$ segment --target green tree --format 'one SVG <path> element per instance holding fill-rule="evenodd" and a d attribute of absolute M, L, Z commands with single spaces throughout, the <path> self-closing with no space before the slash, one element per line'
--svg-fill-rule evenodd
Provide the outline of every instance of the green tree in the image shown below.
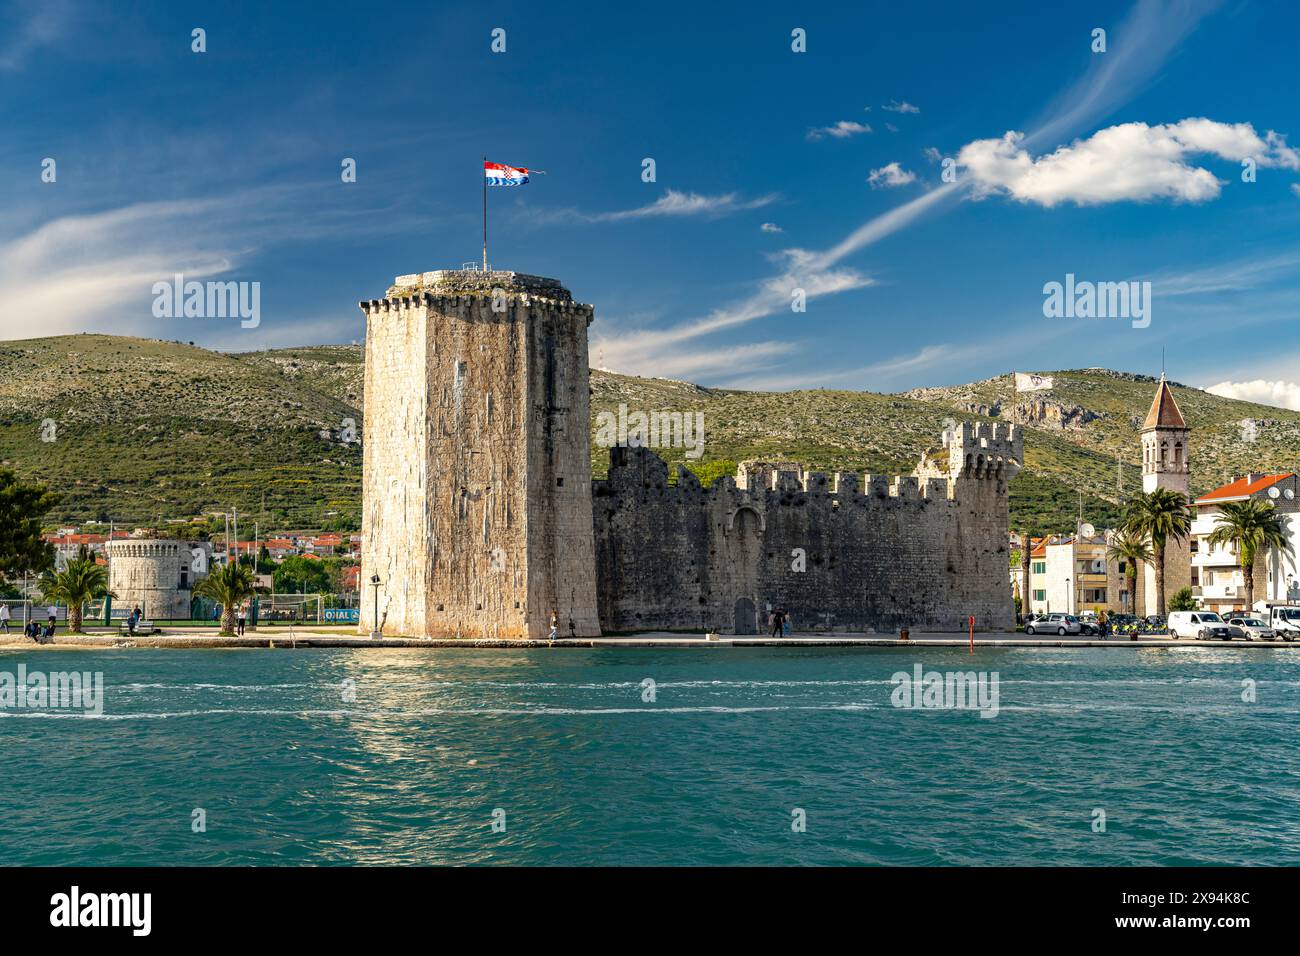
<path fill-rule="evenodd" d="M 1197 603 L 1193 594 L 1191 587 L 1183 587 L 1174 593 L 1170 600 L 1169 611 L 1191 611 L 1197 609 Z"/>
<path fill-rule="evenodd" d="M 222 607 L 220 632 L 224 637 L 233 635 L 238 607 L 256 592 L 252 571 L 248 566 L 235 562 L 214 568 L 211 573 L 197 584 L 193 591 L 194 596 L 211 599 Z"/>
<path fill-rule="evenodd" d="M 1031 597 L 1031 570 L 1033 543 L 1033 536 L 1027 525 L 1020 532 L 1021 541 L 1020 556 L 1021 579 L 1020 612 L 1022 620 L 1027 620 L 1032 608 Z"/>
<path fill-rule="evenodd" d="M 293 556 L 285 559 L 273 573 L 274 589 L 279 593 L 319 593 L 329 591 L 329 573 L 321 560 L 308 558 L 303 556 Z"/>
<path fill-rule="evenodd" d="M 29 573 L 40 574 L 54 564 L 54 549 L 41 536 L 42 519 L 59 502 L 59 497 L 43 486 L 20 481 L 15 472 L 9 469 L 0 469 L 0 581 Z"/>
<path fill-rule="evenodd" d="M 1127 505 L 1121 529 L 1149 541 L 1153 552 L 1156 583 L 1157 614 L 1166 614 L 1165 584 L 1165 557 L 1168 540 L 1185 540 L 1190 531 L 1191 519 L 1186 496 L 1171 489 L 1158 487 L 1149 493 L 1138 493 Z"/>
<path fill-rule="evenodd" d="M 1225 503 L 1220 508 L 1216 526 L 1207 539 L 1209 544 L 1219 546 L 1231 546 L 1237 553 L 1246 593 L 1246 609 L 1250 609 L 1253 604 L 1254 588 L 1254 567 L 1257 554 L 1270 548 L 1287 551 L 1291 547 L 1280 518 L 1272 504 L 1254 499 Z"/>
<path fill-rule="evenodd" d="M 45 600 L 65 604 L 68 609 L 69 631 L 74 634 L 82 633 L 83 607 L 85 603 L 112 595 L 108 588 L 108 570 L 84 554 L 78 558 L 69 560 L 64 571 L 47 570 L 39 580 L 39 588 Z"/>
<path fill-rule="evenodd" d="M 1108 559 L 1125 565 L 1124 570 L 1128 584 L 1129 600 L 1129 613 L 1136 615 L 1136 597 L 1138 573 L 1141 565 L 1151 563 L 1153 559 L 1152 553 L 1144 538 L 1133 533 L 1122 530 L 1113 536 L 1107 548 L 1106 554 Z"/>

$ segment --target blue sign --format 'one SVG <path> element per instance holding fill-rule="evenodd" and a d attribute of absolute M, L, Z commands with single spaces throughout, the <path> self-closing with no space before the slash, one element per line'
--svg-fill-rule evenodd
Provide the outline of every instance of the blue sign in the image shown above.
<path fill-rule="evenodd" d="M 324 609 L 324 620 L 328 623 L 359 623 L 359 609 L 353 608 L 341 608 L 337 609 Z"/>

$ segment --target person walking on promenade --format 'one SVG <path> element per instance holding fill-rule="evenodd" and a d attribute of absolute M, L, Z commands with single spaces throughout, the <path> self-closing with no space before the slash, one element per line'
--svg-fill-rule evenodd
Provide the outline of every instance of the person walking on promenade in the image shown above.
<path fill-rule="evenodd" d="M 7 604 L 0 602 L 0 627 L 3 631 L 3 633 L 8 634 L 10 625 L 11 613 Z"/>
<path fill-rule="evenodd" d="M 557 614 L 554 610 L 550 617 L 550 629 L 548 637 L 549 642 L 557 639 L 558 635 L 558 618 Z"/>
<path fill-rule="evenodd" d="M 783 635 L 785 615 L 784 609 L 778 606 L 773 612 L 771 618 L 771 637 L 778 637 Z"/>
<path fill-rule="evenodd" d="M 56 624 L 57 614 L 57 609 L 56 605 L 52 604 L 47 608 L 48 624 L 50 633 L 53 633 Z"/>
<path fill-rule="evenodd" d="M 789 637 L 792 632 L 792 621 L 790 613 L 786 611 L 783 616 L 783 637 Z"/>
<path fill-rule="evenodd" d="M 241 603 L 237 612 L 237 634 L 244 637 L 248 608 L 247 603 Z"/>

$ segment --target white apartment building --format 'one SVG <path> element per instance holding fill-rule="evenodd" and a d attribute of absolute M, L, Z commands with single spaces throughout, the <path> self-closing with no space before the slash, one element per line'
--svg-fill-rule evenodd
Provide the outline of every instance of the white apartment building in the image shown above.
<path fill-rule="evenodd" d="M 1209 546 L 1208 539 L 1219 523 L 1220 506 L 1225 503 L 1255 499 L 1271 503 L 1281 515 L 1283 527 L 1291 544 L 1290 550 L 1270 549 L 1257 556 L 1254 569 L 1254 598 L 1256 609 L 1268 604 L 1290 601 L 1300 602 L 1300 483 L 1295 473 L 1269 474 L 1251 473 L 1208 493 L 1195 501 L 1195 514 L 1190 537 L 1193 593 L 1201 607 L 1223 614 L 1247 610 L 1243 576 L 1235 546 Z"/>

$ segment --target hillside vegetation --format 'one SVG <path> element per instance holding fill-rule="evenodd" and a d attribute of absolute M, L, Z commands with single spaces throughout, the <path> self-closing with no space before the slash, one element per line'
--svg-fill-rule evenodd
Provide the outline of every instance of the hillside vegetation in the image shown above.
<path fill-rule="evenodd" d="M 361 346 L 320 346 L 237 354 L 218 353 L 181 343 L 99 335 L 76 335 L 0 343 L 0 458 L 26 478 L 40 478 L 64 495 L 55 520 L 70 523 L 111 519 L 121 523 L 151 523 L 234 507 L 267 528 L 356 527 L 360 512 L 360 443 L 348 438 L 361 435 L 364 368 Z M 902 394 L 817 390 L 771 393 L 704 388 L 688 383 L 592 371 L 592 412 L 631 410 L 705 413 L 705 451 L 698 460 L 687 459 L 683 448 L 657 449 L 669 462 L 684 462 L 708 483 L 745 458 L 795 460 L 814 470 L 907 474 L 925 449 L 937 443 L 946 419 L 1019 422 L 1026 427 L 1026 470 L 1012 484 L 1013 526 L 1062 531 L 1073 526 L 1082 492 L 1084 518 L 1102 527 L 1114 521 L 1122 494 L 1140 487 L 1139 430 L 1155 390 L 1155 379 L 1101 369 L 1055 371 L 1053 389 L 1017 394 L 1011 374 L 967 385 L 918 389 Z M 1247 470 L 1294 469 L 1300 442 L 1300 413 L 1242 402 L 1175 385 L 1173 391 L 1192 430 L 1193 491 L 1201 492 Z M 592 469 L 598 477 L 608 469 L 608 450 L 595 446 L 593 429 Z"/>

